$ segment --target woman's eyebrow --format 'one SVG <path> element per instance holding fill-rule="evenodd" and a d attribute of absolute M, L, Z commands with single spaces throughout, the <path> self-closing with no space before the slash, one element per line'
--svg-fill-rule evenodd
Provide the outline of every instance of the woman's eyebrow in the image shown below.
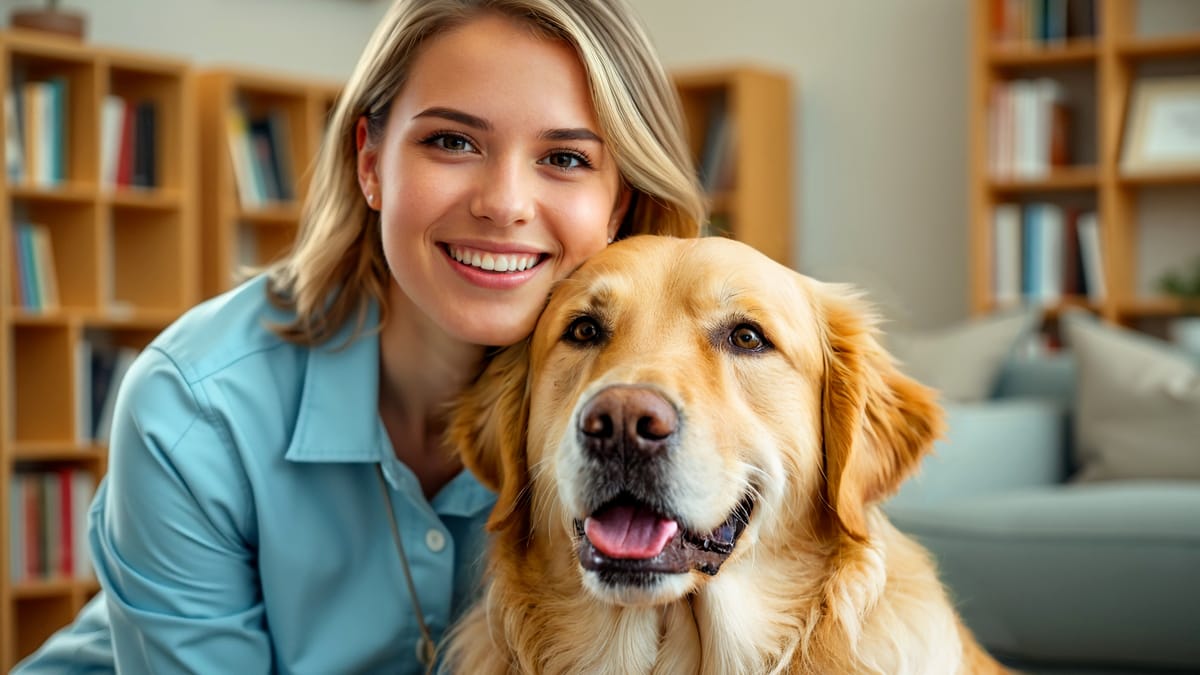
<path fill-rule="evenodd" d="M 439 118 L 460 123 L 467 126 L 484 131 L 491 131 L 493 127 L 488 121 L 482 118 L 456 109 L 444 107 L 432 107 L 424 110 L 415 115 L 414 119 L 429 117 Z"/>
<path fill-rule="evenodd" d="M 414 119 L 423 118 L 438 118 L 459 123 L 469 127 L 483 131 L 493 131 L 492 123 L 483 118 L 454 108 L 435 106 L 423 110 L 414 116 Z M 541 139 L 553 141 L 587 141 L 603 143 L 601 137 L 589 128 L 581 127 L 574 128 L 549 129 L 540 134 Z"/>
<path fill-rule="evenodd" d="M 603 144 L 603 140 L 594 132 L 586 128 L 568 128 L 566 129 L 553 129 L 545 131 L 540 135 L 544 140 L 560 141 L 591 141 Z"/>

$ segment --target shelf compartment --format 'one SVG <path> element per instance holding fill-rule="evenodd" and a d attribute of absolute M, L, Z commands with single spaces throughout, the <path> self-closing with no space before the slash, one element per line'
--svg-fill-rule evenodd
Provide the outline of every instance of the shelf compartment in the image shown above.
<path fill-rule="evenodd" d="M 62 308 L 94 308 L 98 301 L 96 285 L 98 280 L 96 251 L 99 245 L 96 223 L 96 208 L 94 202 L 35 198 L 31 199 L 15 199 L 12 208 L 14 222 L 27 222 L 46 226 L 49 230 L 56 283 Z"/>
<path fill-rule="evenodd" d="M 133 312 L 144 310 L 166 311 L 179 309 L 188 303 L 186 277 L 192 268 L 185 264 L 189 255 L 181 212 L 173 210 L 148 209 L 121 205 L 112 207 L 110 224 L 112 246 L 104 275 L 106 307 L 114 308 L 117 316 L 126 311 Z"/>
<path fill-rule="evenodd" d="M 78 182 L 96 184 L 98 171 L 99 127 L 97 110 L 93 99 L 97 84 L 97 70 L 94 62 L 89 58 L 70 49 L 44 48 L 31 44 L 18 44 L 14 42 L 9 58 L 11 66 L 9 76 L 12 84 L 50 81 L 54 78 L 62 78 L 66 82 L 65 119 L 65 152 L 64 181 L 68 183 Z"/>
<path fill-rule="evenodd" d="M 70 447 L 75 441 L 75 378 L 76 332 L 65 326 L 18 326 L 13 329 L 13 371 L 15 375 L 15 415 L 15 439 L 18 444 L 28 442 L 51 442 Z"/>
<path fill-rule="evenodd" d="M 190 102 L 185 100 L 182 66 L 175 68 L 168 66 L 151 67 L 122 61 L 112 64 L 108 71 L 108 93 L 122 98 L 130 107 L 150 102 L 154 111 L 153 156 L 155 187 L 177 192 L 188 178 L 185 174 L 185 157 L 190 156 L 190 151 L 184 147 L 190 140 L 185 132 L 186 124 L 182 108 Z"/>
<path fill-rule="evenodd" d="M 244 276 L 245 268 L 257 268 L 268 264 L 287 252 L 293 244 L 297 235 L 297 226 L 294 220 L 241 221 L 238 225 L 235 258 L 238 267 L 243 268 L 233 270 L 240 277 Z"/>
<path fill-rule="evenodd" d="M 73 580 L 62 579 L 58 580 L 29 582 L 16 585 L 13 589 L 15 604 L 14 616 L 19 617 L 15 624 L 15 645 L 17 658 L 22 658 L 36 650 L 55 632 L 72 621 L 76 612 L 75 584 Z"/>

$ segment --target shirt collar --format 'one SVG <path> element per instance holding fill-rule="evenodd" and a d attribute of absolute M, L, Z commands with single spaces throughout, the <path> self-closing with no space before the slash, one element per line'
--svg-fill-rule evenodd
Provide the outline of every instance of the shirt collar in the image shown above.
<path fill-rule="evenodd" d="M 284 459 L 300 462 L 375 462 L 381 459 L 382 448 L 378 412 L 379 362 L 378 308 L 376 302 L 371 301 L 361 335 L 349 340 L 357 322 L 349 321 L 331 340 L 309 349 L 303 388 L 294 433 Z"/>

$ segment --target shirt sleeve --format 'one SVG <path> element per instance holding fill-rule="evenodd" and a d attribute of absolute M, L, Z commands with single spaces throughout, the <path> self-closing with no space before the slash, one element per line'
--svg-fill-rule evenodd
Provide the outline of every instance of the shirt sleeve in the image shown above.
<path fill-rule="evenodd" d="M 116 669 L 124 673 L 263 673 L 271 671 L 272 658 L 255 555 L 255 512 L 243 466 L 220 416 L 206 401 L 202 387 L 191 387 L 174 363 L 163 352 L 150 348 L 138 358 L 122 385 L 115 412 L 106 485 L 91 509 L 90 546 L 108 604 Z"/>

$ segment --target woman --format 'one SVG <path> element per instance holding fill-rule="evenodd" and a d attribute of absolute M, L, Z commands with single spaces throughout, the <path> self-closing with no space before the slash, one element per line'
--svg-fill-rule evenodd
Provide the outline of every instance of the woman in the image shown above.
<path fill-rule="evenodd" d="M 476 593 L 487 513 L 494 500 L 441 441 L 445 409 L 480 370 L 490 348 L 518 342 L 530 332 L 551 285 L 614 238 L 641 232 L 693 236 L 703 217 L 702 200 L 682 134 L 678 101 L 648 40 L 622 0 L 398 0 L 376 29 L 337 105 L 313 175 L 301 236 L 289 257 L 258 277 L 186 314 L 144 351 L 122 385 L 107 474 L 91 510 L 91 547 L 103 592 L 17 672 L 315 672 L 419 672 L 436 659 L 435 644 Z"/>

